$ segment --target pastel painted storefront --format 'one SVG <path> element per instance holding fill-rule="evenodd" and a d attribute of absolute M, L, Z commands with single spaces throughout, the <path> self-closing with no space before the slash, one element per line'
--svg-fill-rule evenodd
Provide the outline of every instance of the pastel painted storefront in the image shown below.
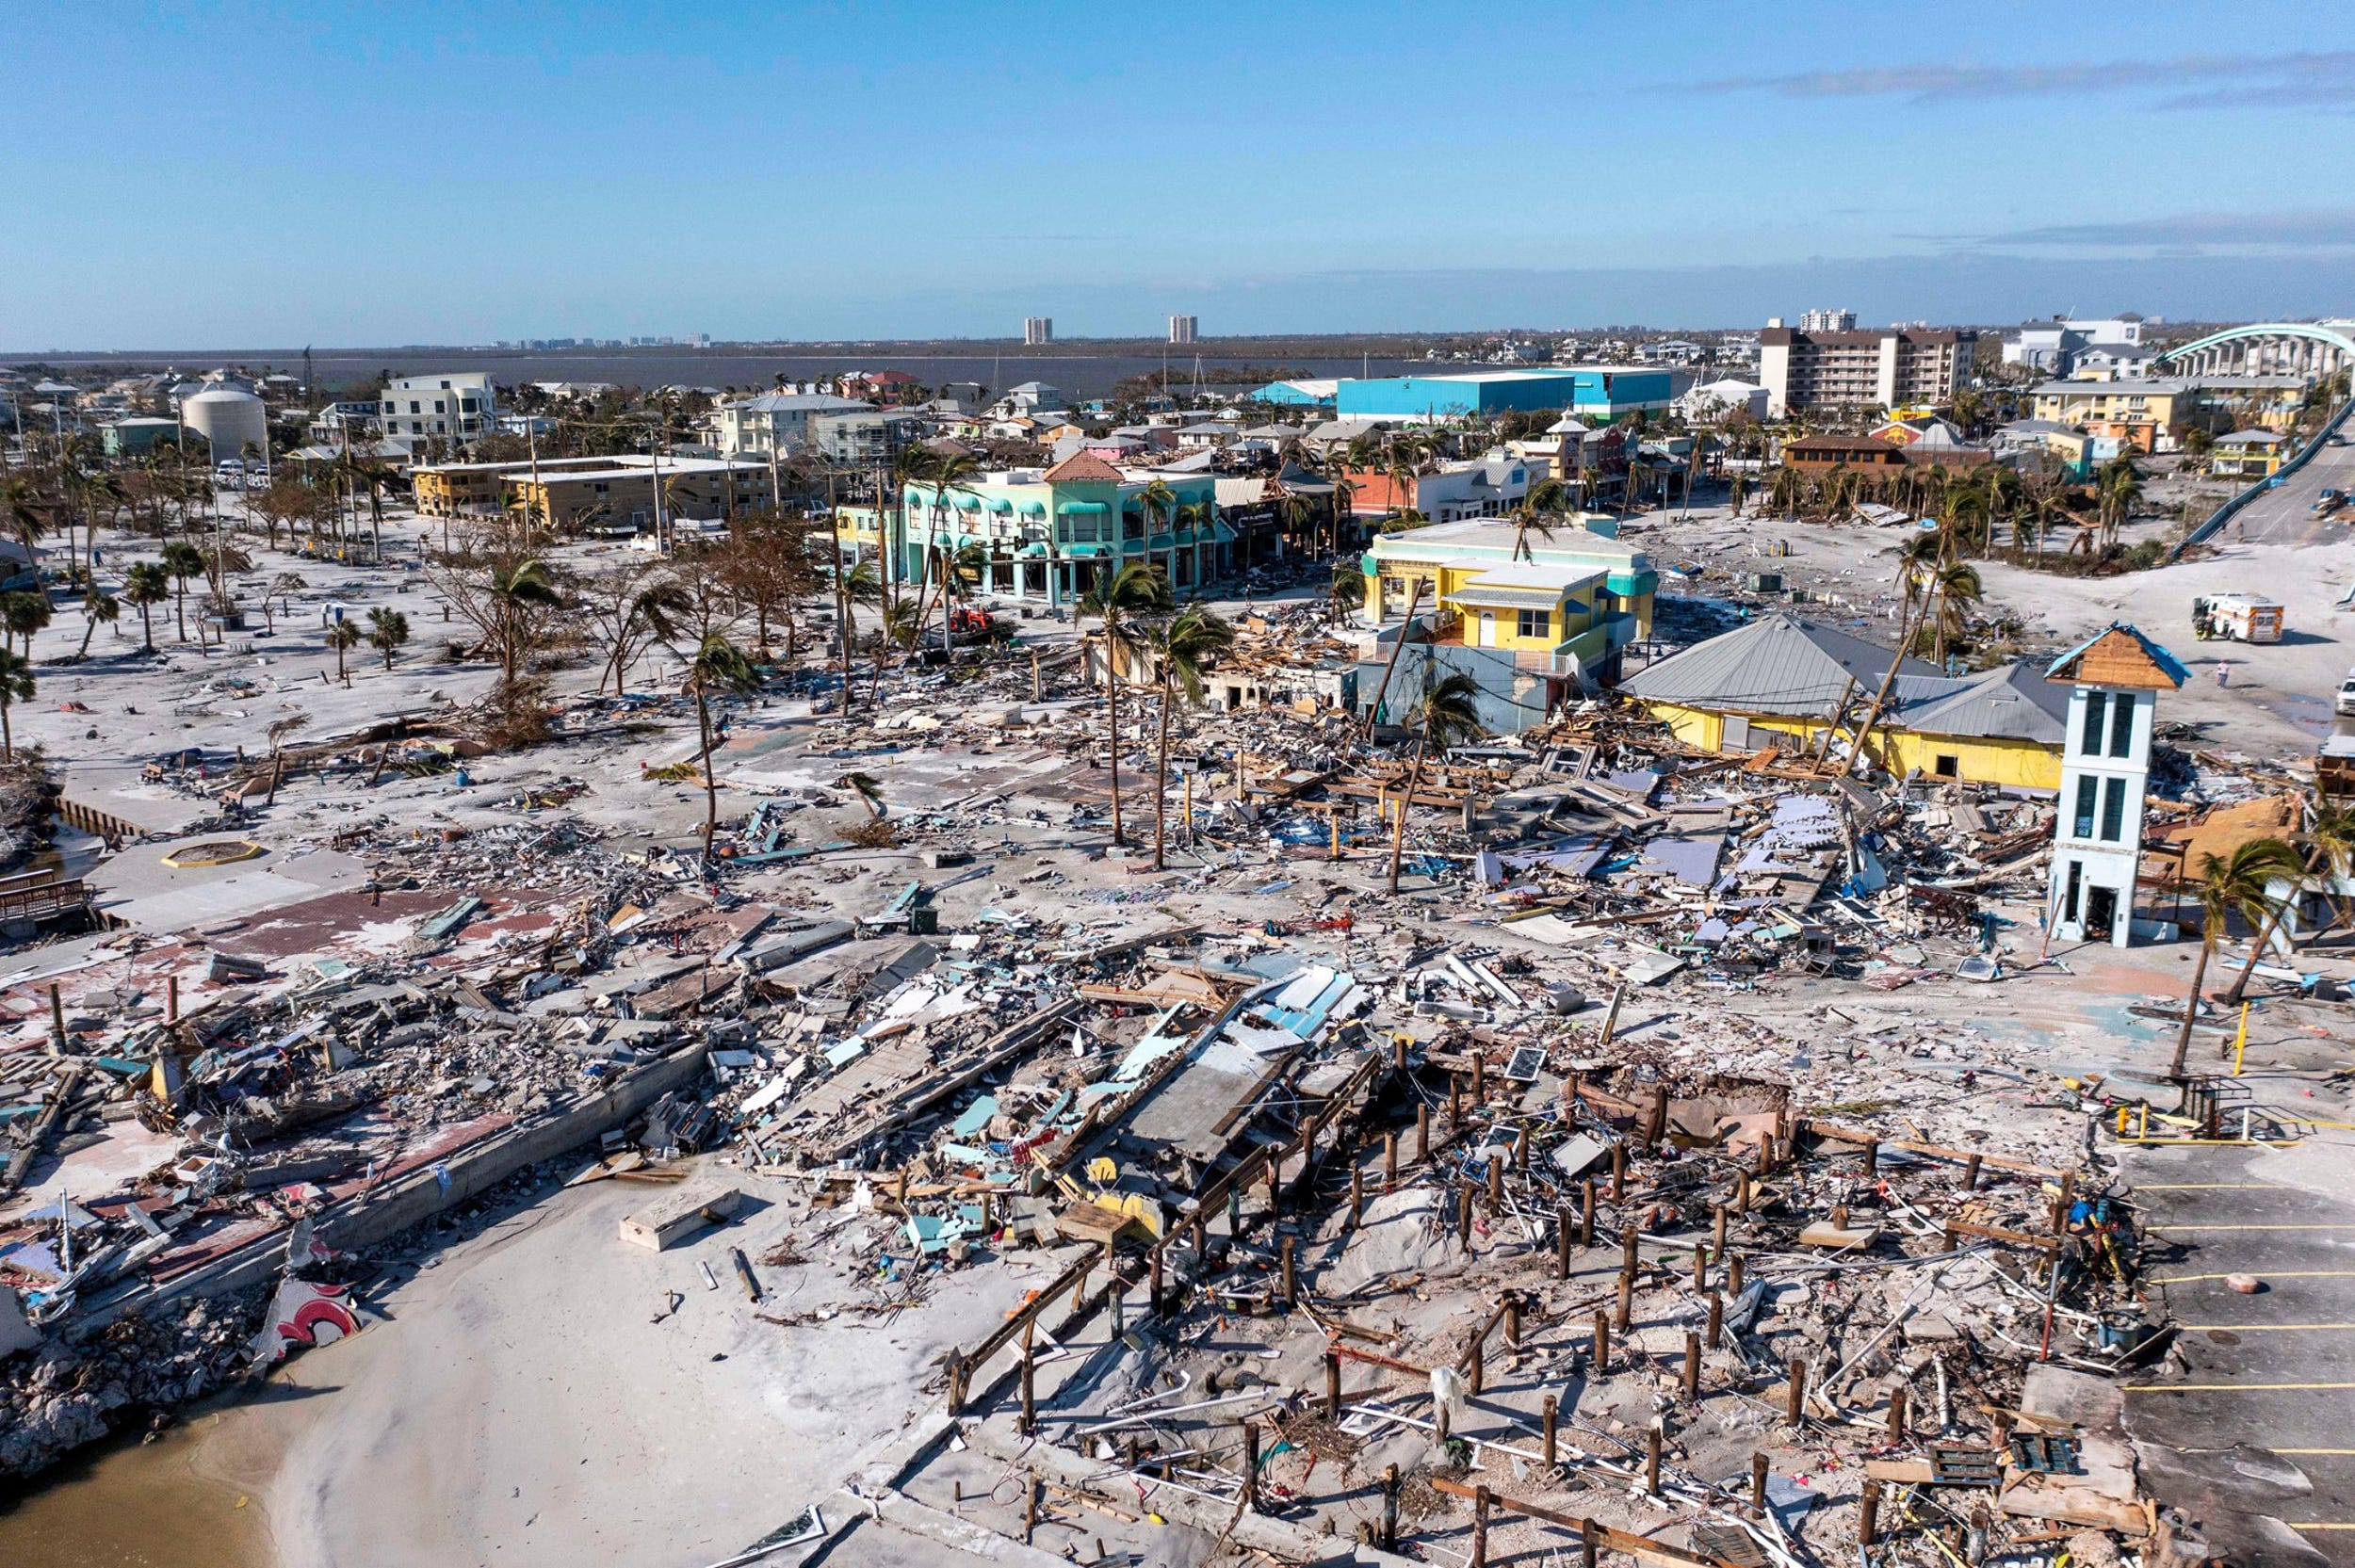
<path fill-rule="evenodd" d="M 896 578 L 912 581 L 924 574 L 926 560 L 978 546 L 983 558 L 976 591 L 988 596 L 1064 606 L 1085 594 L 1099 575 L 1133 562 L 1157 563 L 1181 596 L 1231 570 L 1235 532 L 1219 519 L 1214 477 L 1125 471 L 1084 450 L 1047 469 L 997 471 L 945 489 L 910 482 L 894 509 L 839 508 L 836 537 L 843 547 L 864 558 L 887 550 Z"/>
<path fill-rule="evenodd" d="M 1493 645 L 1546 655 L 1588 679 L 1607 679 L 1618 650 L 1650 635 L 1658 576 L 1642 549 L 1596 530 L 1609 525 L 1604 519 L 1556 522 L 1550 538 L 1532 529 L 1522 538 L 1524 558 L 1516 560 L 1516 526 L 1506 521 L 1472 519 L 1379 536 L 1361 556 L 1368 618 L 1378 624 L 1416 599 L 1419 612 L 1472 613 L 1477 639 L 1480 612 L 1510 612 L 1509 627 Z M 1540 609 L 1539 597 L 1552 606 L 1543 631 L 1521 614 Z"/>

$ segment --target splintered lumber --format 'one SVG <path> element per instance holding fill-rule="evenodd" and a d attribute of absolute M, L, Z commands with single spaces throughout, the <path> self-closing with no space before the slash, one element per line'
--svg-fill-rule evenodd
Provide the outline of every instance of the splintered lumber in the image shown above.
<path fill-rule="evenodd" d="M 1443 1495 L 1472 1502 L 1486 1490 L 1488 1505 L 1582 1534 L 1592 1529 L 1600 1547 L 1674 1568 L 1738 1568 L 1727 1559 L 1694 1553 L 1488 1489 L 1470 1486 L 1444 1477 L 1430 1476 L 1428 1484 Z"/>
<path fill-rule="evenodd" d="M 88 1068 L 85 1063 L 75 1062 L 67 1066 L 56 1080 L 47 1098 L 0 1173 L 0 1198 L 14 1192 L 23 1183 L 32 1165 L 44 1148 L 54 1129 L 75 1096 Z"/>

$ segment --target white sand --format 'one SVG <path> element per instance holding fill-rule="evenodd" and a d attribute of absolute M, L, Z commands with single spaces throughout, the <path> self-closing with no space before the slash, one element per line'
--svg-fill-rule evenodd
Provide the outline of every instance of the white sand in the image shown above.
<path fill-rule="evenodd" d="M 985 1264 L 950 1276 L 927 1308 L 885 1325 L 861 1314 L 788 1329 L 756 1320 L 755 1310 L 788 1316 L 864 1297 L 833 1268 L 757 1269 L 771 1298 L 755 1309 L 730 1273 L 726 1249 L 740 1245 L 755 1261 L 788 1227 L 782 1206 L 660 1254 L 618 1240 L 617 1220 L 665 1189 L 608 1183 L 564 1192 L 447 1253 L 406 1284 L 367 1304 L 388 1317 L 350 1341 L 302 1355 L 274 1380 L 279 1397 L 248 1408 L 281 1428 L 286 1455 L 267 1496 L 282 1563 L 316 1568 L 418 1564 L 694 1565 L 727 1558 L 814 1501 L 839 1517 L 836 1488 L 939 1396 L 918 1392 L 942 1350 L 987 1332 L 1038 1264 Z M 665 1286 L 686 1297 L 675 1316 L 654 1324 Z M 695 1265 L 708 1260 L 723 1287 L 708 1289 Z M 729 1178 L 774 1198 L 771 1184 Z"/>

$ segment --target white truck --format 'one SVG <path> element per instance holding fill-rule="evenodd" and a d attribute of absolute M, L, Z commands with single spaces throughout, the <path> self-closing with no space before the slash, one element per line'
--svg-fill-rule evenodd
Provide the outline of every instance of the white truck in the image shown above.
<path fill-rule="evenodd" d="M 2220 639 L 2257 643 L 2275 643 L 2281 640 L 2284 622 L 2283 607 L 2279 602 L 2249 594 L 2223 594 L 2194 597 L 2192 607 L 2193 630 L 2198 640 Z"/>
<path fill-rule="evenodd" d="M 2347 678 L 2343 680 L 2335 694 L 2334 712 L 2339 718 L 2355 718 L 2355 669 L 2350 669 Z"/>

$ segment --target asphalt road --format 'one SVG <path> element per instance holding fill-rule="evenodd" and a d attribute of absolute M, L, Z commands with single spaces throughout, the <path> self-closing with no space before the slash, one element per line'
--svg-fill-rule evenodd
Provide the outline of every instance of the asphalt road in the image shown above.
<path fill-rule="evenodd" d="M 2196 1146 L 2134 1151 L 2124 1166 L 2149 1231 L 2145 1264 L 2179 1330 L 2176 1343 L 2191 1369 L 2181 1377 L 2163 1365 L 2128 1377 L 2126 1415 L 2149 1490 L 2200 1521 L 2212 1549 L 2235 1564 L 2355 1564 L 2355 1206 L 2250 1176 L 2253 1152 L 2245 1147 Z M 2265 1281 L 2263 1293 L 2241 1296 L 2220 1277 L 2239 1271 Z"/>
<path fill-rule="evenodd" d="M 2279 490 L 2268 492 L 2237 513 L 2223 530 L 2222 539 L 2289 544 L 2336 544 L 2355 536 L 2355 507 L 2342 507 L 2329 519 L 2316 519 L 2310 510 L 2320 492 L 2327 488 L 2355 494 L 2355 418 L 2340 433 L 2341 445 L 2326 445 L 2304 468 L 2286 477 Z"/>

